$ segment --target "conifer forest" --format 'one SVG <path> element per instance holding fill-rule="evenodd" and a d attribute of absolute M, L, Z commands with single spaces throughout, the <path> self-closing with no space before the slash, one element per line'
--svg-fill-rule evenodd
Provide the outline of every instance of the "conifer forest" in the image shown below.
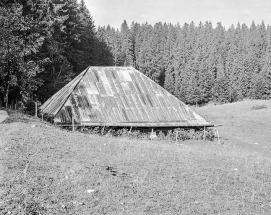
<path fill-rule="evenodd" d="M 271 99 L 271 27 L 261 23 L 256 23 L 252 21 L 250 26 L 238 23 L 226 29 L 222 23 L 181 23 L 173 24 L 160 22 L 153 25 L 146 23 L 135 23 L 128 24 L 125 20 L 118 29 L 108 26 L 95 26 L 95 17 L 92 17 L 83 0 L 79 1 L 74 0 L 1 0 L 0 7 L 0 106 L 12 105 L 17 102 L 39 101 L 42 103 L 89 66 L 132 66 L 156 82 L 185 103 L 193 105 L 200 105 L 210 102 L 224 103 L 238 101 L 245 98 L 258 99 Z"/>

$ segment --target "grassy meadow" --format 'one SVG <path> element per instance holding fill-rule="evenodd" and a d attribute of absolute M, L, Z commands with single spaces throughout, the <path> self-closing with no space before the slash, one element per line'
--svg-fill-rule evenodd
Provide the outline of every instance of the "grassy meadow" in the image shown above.
<path fill-rule="evenodd" d="M 2 157 L 0 165 L 4 173 L 1 178 L 0 191 L 0 214 L 129 214 L 271 214 L 271 134 L 270 130 L 271 120 L 271 101 L 245 101 L 222 105 L 210 105 L 194 109 L 208 120 L 217 124 L 224 124 L 218 128 L 221 138 L 221 145 L 214 141 L 193 140 L 176 142 L 166 141 L 131 140 L 122 138 L 110 138 L 67 131 L 33 119 L 15 120 L 11 123 L 0 124 L 0 144 Z"/>

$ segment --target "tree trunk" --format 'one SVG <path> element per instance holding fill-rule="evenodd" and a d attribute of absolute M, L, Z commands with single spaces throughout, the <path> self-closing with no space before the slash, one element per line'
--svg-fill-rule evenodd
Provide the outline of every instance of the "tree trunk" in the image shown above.
<path fill-rule="evenodd" d="M 9 92 L 9 84 L 8 84 L 5 94 L 4 99 L 5 107 L 8 108 Z"/>

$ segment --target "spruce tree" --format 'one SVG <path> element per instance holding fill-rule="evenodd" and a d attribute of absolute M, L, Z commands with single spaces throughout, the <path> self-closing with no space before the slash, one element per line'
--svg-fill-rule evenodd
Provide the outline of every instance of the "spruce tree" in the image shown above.
<path fill-rule="evenodd" d="M 271 99 L 271 44 L 268 45 L 264 58 L 264 63 L 263 68 L 261 73 L 261 77 L 262 75 L 264 81 L 263 82 L 263 95 L 262 95 L 264 99 Z"/>

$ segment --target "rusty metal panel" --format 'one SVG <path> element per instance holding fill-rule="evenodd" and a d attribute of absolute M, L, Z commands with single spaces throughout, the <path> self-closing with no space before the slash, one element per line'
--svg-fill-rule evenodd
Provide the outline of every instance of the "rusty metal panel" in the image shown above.
<path fill-rule="evenodd" d="M 119 80 L 122 82 L 132 81 L 130 74 L 127 70 L 126 68 L 126 70 L 120 69 L 122 70 L 118 70 L 117 73 L 119 77 Z"/>
<path fill-rule="evenodd" d="M 152 121 L 154 122 L 158 122 L 157 116 L 156 115 L 154 111 L 154 109 L 155 108 L 151 107 L 149 109 Z"/>
<path fill-rule="evenodd" d="M 87 90 L 88 94 L 92 95 L 90 94 L 99 94 L 99 93 L 96 82 L 90 80 L 86 74 L 83 79 L 85 82 L 86 88 L 86 92 Z"/>
<path fill-rule="evenodd" d="M 102 83 L 107 95 L 113 96 L 113 89 L 112 91 L 110 83 L 105 81 L 106 82 L 102 82 Z"/>
<path fill-rule="evenodd" d="M 129 104 L 124 96 L 125 95 L 120 95 L 120 97 L 119 97 L 121 101 L 121 103 L 124 109 L 125 108 L 129 108 Z"/>
<path fill-rule="evenodd" d="M 113 108 L 113 112 L 115 116 L 116 120 L 116 122 L 122 122 L 123 120 L 118 108 L 119 107 L 113 107 L 112 110 Z"/>
<path fill-rule="evenodd" d="M 112 69 L 109 68 L 105 68 L 104 71 L 107 78 L 109 82 L 111 82 L 115 79 L 112 75 Z"/>
<path fill-rule="evenodd" d="M 93 69 L 93 74 L 97 82 L 100 82 L 101 80 L 100 76 L 99 75 L 97 70 L 95 69 Z"/>
<path fill-rule="evenodd" d="M 129 95 L 125 95 L 127 101 L 130 107 L 133 108 L 135 107 L 135 103 L 134 102 L 131 94 Z"/>
<path fill-rule="evenodd" d="M 111 90 L 112 90 L 113 95 L 117 95 L 118 93 L 115 83 L 115 80 L 114 82 L 113 78 L 111 82 L 109 82 Z"/>
<path fill-rule="evenodd" d="M 125 121 L 129 122 L 130 121 L 127 113 L 125 108 L 123 108 L 121 109 L 122 113 L 123 117 L 124 117 Z"/>
<path fill-rule="evenodd" d="M 69 99 L 69 101 L 66 101 L 70 103 L 73 111 L 73 115 L 75 122 L 80 122 L 80 115 L 77 104 L 75 95 L 76 94 L 72 93 Z"/>
<path fill-rule="evenodd" d="M 86 75 L 88 78 L 90 82 L 94 82 L 95 83 L 99 81 L 99 78 L 98 78 L 96 73 L 96 76 L 93 69 L 92 72 L 90 72 L 86 73 Z"/>
<path fill-rule="evenodd" d="M 127 110 L 129 112 L 131 121 L 133 122 L 137 122 L 138 120 L 138 119 L 134 110 L 134 108 L 129 108 L 131 109 Z"/>
<path fill-rule="evenodd" d="M 166 118 L 166 120 L 167 122 L 172 121 L 170 114 L 167 107 L 163 107 L 165 108 L 162 108 L 165 116 Z"/>
<path fill-rule="evenodd" d="M 113 79 L 118 80 L 120 80 L 120 78 L 118 74 L 117 69 L 113 69 L 111 70 L 111 74 L 113 78 Z"/>
<path fill-rule="evenodd" d="M 173 110 L 175 115 L 176 115 L 176 119 L 183 119 L 183 118 L 187 119 L 187 117 L 185 117 L 182 118 L 183 115 L 184 117 L 183 113 L 184 112 L 179 111 L 178 108 L 177 108 L 173 106 L 172 109 Z"/>
<path fill-rule="evenodd" d="M 155 119 L 151 111 L 150 107 L 146 107 L 145 109 L 147 114 L 149 118 L 149 121 L 155 121 Z"/>
<path fill-rule="evenodd" d="M 97 82 L 96 85 L 97 83 L 97 87 L 101 95 L 106 95 L 107 94 L 105 89 L 102 83 L 103 82 Z"/>
<path fill-rule="evenodd" d="M 170 113 L 173 119 L 172 121 L 177 121 L 175 120 L 179 118 L 177 114 L 176 113 L 176 112 L 173 108 L 172 106 L 170 109 Z"/>
<path fill-rule="evenodd" d="M 150 121 L 150 118 L 145 107 L 140 110 L 143 112 L 144 117 L 144 121 Z"/>
<path fill-rule="evenodd" d="M 139 122 L 140 121 L 144 121 L 142 120 L 144 119 L 141 111 L 140 110 L 141 107 L 142 109 L 142 105 L 141 105 L 139 100 L 138 99 L 137 95 L 133 94 L 132 96 L 131 94 L 131 98 L 133 102 L 135 111 L 138 117 Z"/>
<path fill-rule="evenodd" d="M 131 91 L 130 86 L 128 82 L 122 82 L 120 83 L 125 95 L 127 94 L 131 94 Z"/>
<path fill-rule="evenodd" d="M 136 93 L 136 89 L 133 82 L 127 82 L 129 86 L 129 88 L 131 92 L 131 94 L 135 94 Z"/>
<path fill-rule="evenodd" d="M 99 81 L 102 82 L 108 82 L 109 81 L 106 75 L 105 76 L 105 72 L 103 68 L 101 68 L 97 73 L 100 79 Z"/>
<path fill-rule="evenodd" d="M 148 90 L 148 88 L 145 82 L 144 81 L 143 77 L 140 75 L 138 75 L 138 83 L 140 86 L 140 88 L 142 92 L 142 94 L 146 94 L 150 93 Z"/>
<path fill-rule="evenodd" d="M 151 110 L 153 114 L 153 116 L 155 120 L 155 122 L 159 122 L 159 115 L 157 111 L 157 108 L 156 107 L 152 107 Z"/>
<path fill-rule="evenodd" d="M 160 104 L 157 98 L 157 95 L 153 93 L 154 94 L 149 94 L 149 97 L 151 97 L 153 105 L 153 107 L 159 107 L 160 105 Z"/>
<path fill-rule="evenodd" d="M 114 83 L 117 91 L 119 94 L 125 94 L 121 84 L 119 81 L 115 81 Z"/>
<path fill-rule="evenodd" d="M 123 104 L 119 94 L 116 94 L 114 97 L 117 105 L 119 109 L 120 108 L 124 108 L 124 104 Z"/>

